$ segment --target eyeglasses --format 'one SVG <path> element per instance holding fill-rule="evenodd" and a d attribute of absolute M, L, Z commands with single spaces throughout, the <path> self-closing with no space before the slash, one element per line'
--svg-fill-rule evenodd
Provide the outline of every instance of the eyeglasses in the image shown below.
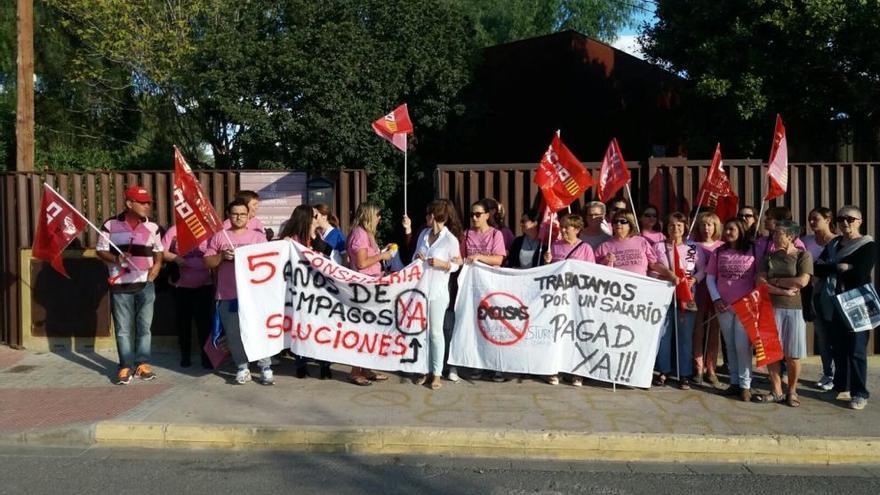
<path fill-rule="evenodd" d="M 247 217 L 248 215 L 248 213 L 230 213 L 229 216 L 232 217 Z"/>
<path fill-rule="evenodd" d="M 838 223 L 853 223 L 857 220 L 861 220 L 862 219 L 858 217 L 848 216 L 838 216 L 836 219 Z"/>
<path fill-rule="evenodd" d="M 618 225 L 629 225 L 629 221 L 627 219 L 619 218 L 620 219 L 616 219 L 611 223 Z"/>
<path fill-rule="evenodd" d="M 471 216 L 475 218 L 487 213 L 488 212 L 484 212 L 472 211 L 471 214 Z"/>

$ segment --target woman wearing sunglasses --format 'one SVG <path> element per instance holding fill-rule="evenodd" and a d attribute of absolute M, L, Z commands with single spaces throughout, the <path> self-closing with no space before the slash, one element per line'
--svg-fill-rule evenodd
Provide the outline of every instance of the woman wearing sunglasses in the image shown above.
<path fill-rule="evenodd" d="M 643 211 L 639 219 L 640 235 L 648 240 L 652 245 L 656 245 L 665 241 L 666 237 L 663 230 L 663 224 L 659 219 L 659 213 L 657 208 L 652 205 L 648 205 Z"/>
<path fill-rule="evenodd" d="M 871 274 L 877 260 L 877 245 L 871 237 L 860 233 L 864 215 L 857 206 L 845 206 L 838 211 L 836 220 L 841 235 L 827 244 L 813 267 L 818 280 L 817 291 L 817 318 L 821 318 L 823 328 L 827 329 L 832 345 L 835 372 L 833 389 L 841 400 L 849 399 L 851 409 L 860 410 L 866 406 L 869 395 L 866 385 L 867 375 L 867 346 L 871 331 L 853 332 L 837 308 L 835 298 L 837 294 L 871 283 Z"/>
<path fill-rule="evenodd" d="M 598 263 L 645 276 L 649 270 L 665 275 L 669 273 L 668 269 L 658 262 L 655 252 L 650 242 L 645 238 L 635 234 L 635 219 L 633 214 L 627 211 L 619 211 L 612 216 L 611 226 L 612 230 L 612 238 L 601 244 L 595 252 L 595 256 Z"/>

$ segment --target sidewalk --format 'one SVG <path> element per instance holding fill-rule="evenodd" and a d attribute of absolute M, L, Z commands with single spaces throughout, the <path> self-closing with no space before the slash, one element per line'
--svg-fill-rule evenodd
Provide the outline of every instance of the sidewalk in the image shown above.
<path fill-rule="evenodd" d="M 765 404 L 743 403 L 702 388 L 682 391 L 670 386 L 643 391 L 590 382 L 581 389 L 564 384 L 555 387 L 533 378 L 516 378 L 504 383 L 462 381 L 445 384 L 439 392 L 413 385 L 407 377 L 392 375 L 390 381 L 360 388 L 346 382 L 347 367 L 335 364 L 333 380 L 296 379 L 291 359 L 275 367 L 277 385 L 266 388 L 255 381 L 246 385 L 231 385 L 231 369 L 214 374 L 197 367 L 179 368 L 176 354 L 155 354 L 154 367 L 159 379 L 149 382 L 134 380 L 130 386 L 112 385 L 116 354 L 35 353 L 0 347 L 0 444 L 86 444 L 161 447 L 258 448 L 408 454 L 451 454 L 462 456 L 581 459 L 777 463 L 880 463 L 880 401 L 858 412 L 811 387 L 819 369 L 811 359 L 804 368 L 800 408 Z M 880 358 L 872 358 L 869 374 L 874 381 L 880 372 Z M 754 387 L 766 390 L 766 380 L 759 377 Z"/>

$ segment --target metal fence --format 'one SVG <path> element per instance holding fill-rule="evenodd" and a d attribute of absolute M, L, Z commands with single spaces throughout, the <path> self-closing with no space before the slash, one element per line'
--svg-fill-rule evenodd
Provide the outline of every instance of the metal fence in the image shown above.
<path fill-rule="evenodd" d="M 3 223 L 0 230 L 0 268 L 2 275 L 0 306 L 1 319 L 0 340 L 14 346 L 21 344 L 21 322 L 20 305 L 22 288 L 19 251 L 32 245 L 41 199 L 43 181 L 52 186 L 94 223 L 99 223 L 124 209 L 123 191 L 129 185 L 138 184 L 150 190 L 154 198 L 154 221 L 163 226 L 173 224 L 173 172 L 164 171 L 119 172 L 107 171 L 38 173 L 32 172 L 10 172 L 0 174 L 0 217 Z M 367 197 L 367 179 L 365 170 L 344 169 L 328 179 L 336 181 L 335 208 L 343 227 L 346 232 L 355 207 Z M 218 212 L 222 212 L 239 187 L 239 173 L 230 171 L 197 171 L 196 174 L 205 192 Z M 98 234 L 88 228 L 71 247 L 90 248 L 95 246 Z"/>

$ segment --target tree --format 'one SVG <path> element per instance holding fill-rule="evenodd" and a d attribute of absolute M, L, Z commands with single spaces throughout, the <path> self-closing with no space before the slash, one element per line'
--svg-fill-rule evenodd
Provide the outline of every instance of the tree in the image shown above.
<path fill-rule="evenodd" d="M 656 3 L 658 22 L 644 32 L 641 40 L 648 58 L 686 77 L 691 81 L 690 94 L 691 151 L 707 157 L 716 139 L 724 142 L 727 155 L 763 157 L 769 148 L 775 113 L 781 113 L 786 120 L 793 158 L 809 160 L 834 159 L 839 142 L 855 139 L 856 159 L 879 158 L 878 133 L 880 128 L 880 56 L 875 41 L 880 33 L 880 2 L 863 0 L 746 0 L 735 2 L 708 0 L 661 0 Z"/>

